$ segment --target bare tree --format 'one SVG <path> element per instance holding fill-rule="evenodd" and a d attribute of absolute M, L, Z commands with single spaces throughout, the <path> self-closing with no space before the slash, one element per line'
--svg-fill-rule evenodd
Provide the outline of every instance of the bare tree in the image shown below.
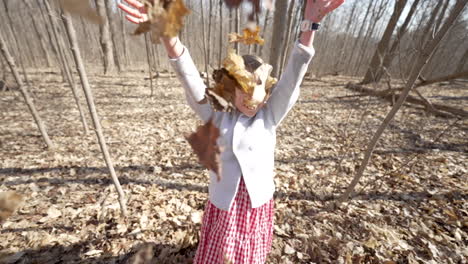
<path fill-rule="evenodd" d="M 266 36 L 266 32 L 269 24 L 268 23 L 270 15 L 270 10 L 267 10 L 267 11 L 264 18 L 263 25 L 262 37 L 264 40 Z M 264 45 L 261 45 L 259 48 L 258 55 L 261 57 L 263 53 L 263 51 Z M 258 45 L 257 46 L 258 48 Z"/>
<path fill-rule="evenodd" d="M 34 12 L 32 4 L 30 1 L 23 1 L 26 5 L 28 10 L 28 14 L 29 14 L 32 20 L 33 27 L 35 32 L 41 48 L 41 52 L 43 53 L 47 67 L 51 67 L 52 65 L 52 60 L 50 55 L 49 50 L 45 41 L 44 36 L 40 31 L 39 27 L 42 23 L 39 21 L 39 17 L 34 14 Z"/>
<path fill-rule="evenodd" d="M 291 41 L 293 23 L 295 22 L 293 18 L 293 15 L 295 7 L 295 0 L 291 0 L 288 9 L 288 19 L 287 28 L 284 45 L 285 47 L 283 52 L 281 52 L 281 56 L 280 73 L 282 72 L 286 62 L 287 54 L 288 56 L 288 51 L 290 47 Z"/>
<path fill-rule="evenodd" d="M 399 29 L 396 35 L 396 39 L 393 42 L 391 47 L 387 53 L 385 55 L 382 64 L 381 69 L 376 72 L 375 75 L 375 82 L 379 82 L 381 79 L 384 73 L 387 69 L 389 69 L 396 54 L 396 51 L 400 44 L 402 38 L 403 38 L 407 31 L 410 23 L 416 10 L 416 9 L 420 2 L 420 0 L 415 0 L 412 5 L 405 19 L 405 20 Z"/>
<path fill-rule="evenodd" d="M 271 48 L 269 64 L 273 66 L 272 76 L 279 77 L 280 73 L 281 63 L 281 58 L 280 54 L 282 53 L 285 41 L 285 32 L 287 24 L 288 1 L 276 1 L 275 4 L 273 34 L 271 41 Z"/>
<path fill-rule="evenodd" d="M 465 64 L 466 65 L 468 61 L 468 47 L 467 47 L 463 55 L 459 61 L 456 68 L 455 73 L 462 72 L 464 68 Z"/>
<path fill-rule="evenodd" d="M 0 48 L 1 52 L 11 71 L 17 83 L 21 93 L 33 117 L 48 148 L 53 148 L 53 144 L 49 137 L 46 129 L 36 109 L 33 101 L 26 87 L 23 83 L 19 74 L 16 68 L 15 62 L 8 49 L 2 35 L 0 33 Z"/>
<path fill-rule="evenodd" d="M 71 68 L 66 56 L 66 46 L 57 29 L 58 26 L 54 15 L 51 7 L 48 1 L 44 1 L 44 5 L 49 16 L 49 22 L 52 29 L 53 37 L 54 42 L 58 52 L 61 64 L 61 69 L 64 74 L 67 81 L 70 87 L 78 110 L 80 115 L 80 118 L 85 134 L 89 134 L 89 130 L 85 115 L 79 99 L 78 93 Z"/>
<path fill-rule="evenodd" d="M 368 69 L 362 82 L 364 84 L 370 83 L 375 81 L 375 75 L 381 75 L 380 71 L 382 71 L 382 65 L 384 57 L 388 51 L 390 40 L 396 27 L 398 21 L 407 3 L 407 0 L 397 0 L 394 7 L 394 10 L 383 35 L 375 51 Z"/>
<path fill-rule="evenodd" d="M 95 0 L 96 4 L 96 8 L 98 13 L 102 20 L 102 22 L 99 27 L 100 31 L 100 42 L 103 52 L 104 75 L 105 74 L 115 71 L 115 63 L 111 35 L 109 21 L 106 13 L 106 9 L 105 5 L 104 0 Z"/>
<path fill-rule="evenodd" d="M 113 14 L 112 7 L 115 6 L 114 0 L 105 0 L 106 14 L 106 15 L 108 19 L 109 26 L 111 39 L 112 43 L 112 49 L 115 63 L 119 72 L 122 70 L 120 55 L 117 48 L 117 41 L 116 39 L 118 30 L 117 30 L 115 21 Z"/>
<path fill-rule="evenodd" d="M 361 23 L 360 22 L 361 25 L 356 38 L 350 50 L 351 52 L 351 56 L 349 56 L 349 60 L 347 62 L 346 69 L 350 68 L 351 65 L 355 55 L 357 54 L 357 49 L 358 45 L 363 38 L 364 30 L 365 30 L 367 21 L 372 9 L 375 4 L 377 4 L 377 1 L 369 1 L 367 7 L 364 17 Z"/>
<path fill-rule="evenodd" d="M 24 79 L 27 85 L 28 83 L 29 85 L 29 81 L 25 68 L 24 63 L 23 52 L 20 51 L 19 48 L 20 47 L 17 35 L 15 32 L 13 25 L 14 25 L 13 20 L 10 13 L 8 4 L 8 0 L 4 0 L 3 2 L 4 8 L 8 22 L 8 29 L 10 30 L 12 37 L 14 41 L 14 44 L 16 48 L 16 55 L 19 59 L 20 66 L 23 72 Z"/>
<path fill-rule="evenodd" d="M 425 43 L 423 51 L 413 66 L 410 76 L 402 93 L 373 136 L 364 155 L 364 158 L 354 178 L 343 195 L 337 200 L 338 205 L 348 199 L 362 176 L 366 167 L 369 162 L 377 143 L 390 122 L 392 120 L 403 104 L 414 86 L 424 68 L 429 61 L 440 43 L 468 3 L 468 0 L 457 0 L 457 1 L 449 16 L 441 28 L 434 36 L 434 38 L 429 40 Z"/>
<path fill-rule="evenodd" d="M 70 15 L 66 13 L 64 13 L 63 17 L 69 41 L 72 48 L 74 60 L 79 74 L 84 92 L 92 119 L 99 144 L 112 179 L 119 196 L 119 202 L 122 214 L 125 216 L 127 215 L 127 211 L 124 193 L 115 172 L 114 168 L 106 143 L 105 138 L 102 131 L 101 124 L 96 109 L 94 102 L 94 97 L 92 92 L 81 56 L 79 47 L 77 41 L 76 34 L 72 22 Z"/>
<path fill-rule="evenodd" d="M 150 96 L 153 96 L 153 76 L 152 71 L 151 52 L 151 42 L 149 38 L 147 33 L 144 34 L 144 35 L 146 51 L 147 55 L 147 59 L 149 75 L 150 86 L 151 94 Z"/>
<path fill-rule="evenodd" d="M 219 39 L 219 46 L 218 67 L 221 67 L 222 62 L 223 46 L 223 39 L 224 41 L 223 32 L 223 21 L 223 1 L 219 1 L 219 14 L 220 18 Z"/>

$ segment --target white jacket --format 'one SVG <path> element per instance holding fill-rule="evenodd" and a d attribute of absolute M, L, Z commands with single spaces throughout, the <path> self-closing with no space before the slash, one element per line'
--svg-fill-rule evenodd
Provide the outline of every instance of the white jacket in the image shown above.
<path fill-rule="evenodd" d="M 242 175 L 250 197 L 253 208 L 259 207 L 271 199 L 275 189 L 273 178 L 274 174 L 274 153 L 276 142 L 276 128 L 299 98 L 299 88 L 308 66 L 314 54 L 314 49 L 296 42 L 281 78 L 273 89 L 270 97 L 264 107 L 259 110 L 255 116 L 250 118 L 237 111 L 230 112 L 214 112 L 209 104 L 197 104 L 205 97 L 205 86 L 187 49 L 183 53 L 179 58 L 170 60 L 173 67 L 185 90 L 188 103 L 203 121 L 207 121 L 213 116 L 214 124 L 220 129 L 220 137 L 217 142 L 223 150 L 221 154 L 222 170 L 221 181 L 217 181 L 215 173 L 210 171 L 209 197 L 211 202 L 217 207 L 228 211 L 234 200 Z"/>

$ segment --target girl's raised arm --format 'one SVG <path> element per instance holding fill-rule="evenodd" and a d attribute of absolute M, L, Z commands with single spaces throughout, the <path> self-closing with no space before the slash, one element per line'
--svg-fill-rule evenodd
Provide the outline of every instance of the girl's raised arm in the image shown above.
<path fill-rule="evenodd" d="M 296 102 L 299 96 L 299 88 L 311 60 L 315 52 L 312 46 L 315 34 L 315 31 L 310 28 L 307 30 L 303 31 L 300 38 L 288 60 L 288 62 L 280 79 L 276 86 L 275 86 L 267 103 L 267 112 L 269 113 L 274 125 L 277 127 Z M 304 17 L 305 21 L 309 21 L 309 26 L 312 23 L 318 23 L 328 14 L 344 3 L 344 0 L 307 0 Z"/>

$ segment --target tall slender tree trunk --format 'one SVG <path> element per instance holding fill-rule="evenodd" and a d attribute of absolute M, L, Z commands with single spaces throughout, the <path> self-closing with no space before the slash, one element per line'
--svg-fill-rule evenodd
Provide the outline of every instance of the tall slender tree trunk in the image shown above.
<path fill-rule="evenodd" d="M 13 53 L 16 54 L 17 58 L 18 58 L 21 69 L 22 69 L 25 83 L 28 84 L 30 83 L 25 69 L 24 63 L 23 52 L 20 51 L 20 47 L 18 39 L 17 34 L 15 34 L 14 24 L 13 20 L 9 11 L 8 2 L 8 0 L 3 0 L 3 4 L 5 9 L 6 16 L 8 20 L 9 29 L 13 38 L 15 45 L 16 48 Z"/>
<path fill-rule="evenodd" d="M 102 22 L 99 27 L 100 31 L 100 42 L 103 52 L 104 74 L 109 74 L 115 70 L 115 64 L 112 41 L 111 36 L 109 20 L 106 13 L 105 3 L 104 0 L 95 0 L 96 4 L 97 11 L 102 20 Z"/>
<path fill-rule="evenodd" d="M 49 50 L 46 46 L 46 44 L 42 33 L 40 32 L 39 27 L 41 24 L 38 20 L 38 16 L 35 15 L 34 12 L 32 4 L 29 0 L 24 2 L 26 4 L 28 11 L 28 13 L 32 20 L 34 30 L 36 34 L 36 36 L 39 41 L 41 52 L 44 56 L 47 68 L 52 66 L 52 61 L 50 55 Z"/>
<path fill-rule="evenodd" d="M 468 3 L 468 0 L 457 0 L 451 13 L 439 31 L 435 34 L 433 39 L 428 40 L 424 46 L 423 51 L 413 66 L 410 76 L 400 96 L 373 136 L 369 144 L 365 153 L 364 158 L 354 178 L 343 195 L 338 199 L 337 203 L 339 204 L 347 200 L 354 190 L 355 187 L 358 183 L 363 174 L 366 167 L 381 136 L 403 104 L 414 86 L 424 68 L 434 53 L 441 41 L 453 25 L 458 16 L 459 16 Z"/>
<path fill-rule="evenodd" d="M 36 1 L 39 8 L 42 20 L 42 21 L 40 24 L 44 25 L 44 28 L 47 33 L 47 36 L 49 41 L 48 43 L 55 57 L 55 61 L 59 62 L 59 57 L 57 49 L 53 40 L 52 32 L 51 31 L 47 16 L 44 11 L 43 3 L 41 3 L 41 0 L 38 0 Z"/>
<path fill-rule="evenodd" d="M 76 35 L 72 22 L 71 17 L 66 12 L 63 17 L 69 41 L 72 48 L 74 60 L 79 73 L 84 92 L 86 98 L 93 122 L 95 130 L 103 156 L 108 168 L 115 187 L 118 193 L 119 198 L 119 202 L 122 214 L 125 216 L 127 215 L 127 211 L 124 193 L 115 172 L 114 168 L 106 143 L 102 130 L 98 114 L 97 113 L 92 92 L 85 69 L 83 61 L 82 61 Z"/>
<path fill-rule="evenodd" d="M 279 77 L 280 73 L 281 63 L 281 58 L 280 54 L 284 51 L 285 36 L 285 32 L 287 24 L 287 20 L 288 2 L 286 1 L 277 1 L 275 3 L 273 34 L 271 43 L 271 47 L 269 64 L 273 66 L 272 76 Z"/>
<path fill-rule="evenodd" d="M 288 55 L 288 51 L 291 43 L 292 28 L 294 20 L 293 18 L 293 14 L 295 7 L 295 0 L 291 0 L 288 9 L 288 19 L 286 35 L 285 39 L 284 50 L 281 54 L 281 62 L 280 73 L 283 72 L 283 68 L 285 67 L 286 59 Z"/>
<path fill-rule="evenodd" d="M 239 9 L 238 7 L 235 11 L 235 31 L 238 33 L 240 33 L 240 24 L 241 18 Z M 240 45 L 237 41 L 235 44 L 235 49 L 237 54 L 241 53 L 240 52 Z"/>
<path fill-rule="evenodd" d="M 148 66 L 149 76 L 150 85 L 151 93 L 151 98 L 153 95 L 153 76 L 152 72 L 151 53 L 151 42 L 148 37 L 148 34 L 146 33 L 145 32 L 144 37 L 146 50 L 146 54 Z"/>
<path fill-rule="evenodd" d="M 127 41 L 127 33 L 125 29 L 125 21 L 124 17 L 123 12 L 119 12 L 120 18 L 120 22 L 122 38 L 123 50 L 124 57 L 124 61 L 126 65 L 130 65 L 131 61 L 130 63 L 128 48 Z M 120 0 L 120 4 L 121 3 L 123 2 Z"/>
<path fill-rule="evenodd" d="M 219 36 L 219 46 L 218 63 L 218 67 L 220 68 L 222 63 L 223 47 L 224 34 L 223 29 L 224 18 L 223 15 L 223 1 L 219 1 L 219 9 L 220 23 Z"/>
<path fill-rule="evenodd" d="M 122 70 L 120 55 L 120 54 L 117 48 L 117 41 L 116 39 L 118 30 L 117 30 L 113 12 L 112 7 L 116 5 L 114 1 L 115 0 L 105 0 L 106 13 L 108 20 L 111 38 L 112 45 L 113 49 L 112 48 L 115 63 L 119 72 Z"/>
<path fill-rule="evenodd" d="M 208 49 L 206 35 L 205 18 L 204 1 L 201 1 L 200 3 L 201 7 L 202 33 L 203 50 L 204 64 L 205 65 L 204 69 L 207 77 L 206 76 L 208 82 L 208 63 L 209 65 L 208 56 Z"/>
<path fill-rule="evenodd" d="M 264 18 L 262 31 L 261 35 L 264 40 L 266 37 L 267 28 L 270 14 L 270 10 L 267 10 Z M 257 47 L 259 46 L 258 56 L 259 55 L 261 57 L 263 53 L 263 51 L 264 45 L 257 45 Z"/>
<path fill-rule="evenodd" d="M 208 24 L 207 37 L 208 44 L 207 57 L 208 65 L 211 65 L 212 56 L 211 55 L 214 49 L 213 47 L 212 49 L 212 36 L 211 38 L 212 32 L 212 20 L 213 12 L 212 14 L 213 4 L 213 0 L 209 0 L 208 20 Z M 207 72 L 206 72 L 207 74 L 209 73 Z"/>
<path fill-rule="evenodd" d="M 345 32 L 345 38 L 341 43 L 341 44 L 338 49 L 338 59 L 336 59 L 334 67 L 336 69 L 338 69 L 339 65 L 341 65 L 345 54 L 345 46 L 346 48 L 350 37 L 355 35 L 350 30 L 352 25 L 356 25 L 357 24 L 353 22 L 357 20 L 354 16 L 359 12 L 356 12 L 357 7 L 359 3 L 358 1 L 355 1 L 351 9 L 351 12 L 347 22 L 346 25 L 344 32 Z"/>
<path fill-rule="evenodd" d="M 368 49 L 373 35 L 374 37 L 375 29 L 377 28 L 378 22 L 382 19 L 383 15 L 385 12 L 389 3 L 389 0 L 382 0 L 379 5 L 377 11 L 373 12 L 373 16 L 371 18 L 372 23 L 367 32 L 364 38 L 364 43 L 361 47 L 358 57 L 357 63 L 354 68 L 355 68 L 355 70 L 354 75 L 358 75 L 360 72 L 361 68 L 363 64 L 364 58 L 368 58 L 365 55 Z"/>
<path fill-rule="evenodd" d="M 63 49 L 60 45 L 60 42 L 55 18 L 51 7 L 48 1 L 49 0 L 45 0 L 43 3 L 47 14 L 48 15 L 48 19 L 47 23 L 51 29 L 49 29 L 53 32 L 51 32 L 50 41 L 52 46 L 55 46 L 56 51 L 57 55 L 58 66 L 59 66 L 62 76 L 63 81 L 64 83 L 67 79 L 67 75 L 65 69 L 66 67 L 64 58 L 63 53 Z"/>
<path fill-rule="evenodd" d="M 48 135 L 46 128 L 35 107 L 34 103 L 32 99 L 18 72 L 13 58 L 8 50 L 5 42 L 2 35 L 0 33 L 0 49 L 3 56 L 5 60 L 9 66 L 12 73 L 17 83 L 21 93 L 33 117 L 48 148 L 53 148 L 53 144 Z"/>
<path fill-rule="evenodd" d="M 85 115 L 79 99 L 79 97 L 71 68 L 66 56 L 66 46 L 57 29 L 58 25 L 55 18 L 52 14 L 52 9 L 48 1 L 45 1 L 44 3 L 50 19 L 49 22 L 52 28 L 53 34 L 57 49 L 60 59 L 62 67 L 61 69 L 64 73 L 67 81 L 70 87 L 78 110 L 80 115 L 80 118 L 85 134 L 89 134 L 89 130 Z"/>
<path fill-rule="evenodd" d="M 384 33 L 375 51 L 368 69 L 362 82 L 362 84 L 367 84 L 376 81 L 375 77 L 378 75 L 381 75 L 383 60 L 388 51 L 389 44 L 394 31 L 397 25 L 397 23 L 407 3 L 407 0 L 397 0 L 395 4 L 393 13 L 387 25 Z"/>
<path fill-rule="evenodd" d="M 415 0 L 412 5 L 407 15 L 403 24 L 402 25 L 399 29 L 396 35 L 396 39 L 394 40 L 390 49 L 385 55 L 383 61 L 381 70 L 377 72 L 375 78 L 376 82 L 379 82 L 381 79 L 385 70 L 385 69 L 389 69 L 393 61 L 394 56 L 395 58 L 396 51 L 400 44 L 402 38 L 403 38 L 407 31 L 409 24 L 410 23 L 418 5 L 419 5 L 420 0 Z"/>
<path fill-rule="evenodd" d="M 361 25 L 357 36 L 350 51 L 351 51 L 351 56 L 350 56 L 346 66 L 345 69 L 350 70 L 353 61 L 355 56 L 358 53 L 357 50 L 358 45 L 360 44 L 362 45 L 363 36 L 365 28 L 366 28 L 367 20 L 371 11 L 373 7 L 377 2 L 378 1 L 369 1 L 364 17 L 361 23 L 360 22 Z"/>
<path fill-rule="evenodd" d="M 464 68 L 465 64 L 466 65 L 468 61 L 468 46 L 464 53 L 457 65 L 455 72 L 455 73 L 462 72 Z"/>

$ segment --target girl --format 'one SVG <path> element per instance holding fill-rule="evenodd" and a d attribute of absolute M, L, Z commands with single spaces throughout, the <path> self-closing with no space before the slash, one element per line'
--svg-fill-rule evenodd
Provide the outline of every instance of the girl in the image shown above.
<path fill-rule="evenodd" d="M 202 226 L 200 240 L 194 262 L 199 264 L 242 263 L 265 263 L 267 256 L 271 249 L 273 233 L 274 206 L 273 195 L 275 187 L 273 179 L 274 171 L 274 152 L 276 140 L 276 129 L 297 100 L 299 95 L 299 87 L 309 64 L 314 54 L 313 43 L 315 31 L 318 29 L 319 23 L 326 15 L 341 5 L 345 0 L 307 0 L 304 19 L 301 25 L 301 37 L 294 47 L 283 74 L 266 101 L 252 103 L 252 97 L 240 88 L 236 89 L 234 101 L 235 111 L 229 112 L 214 112 L 205 95 L 205 86 L 187 49 L 178 38 L 161 38 L 171 62 L 185 90 L 188 103 L 201 119 L 206 122 L 211 118 L 220 131 L 218 142 L 222 150 L 220 159 L 222 168 L 221 178 L 218 182 L 215 172 L 210 171 L 209 199 L 206 205 Z M 148 20 L 142 3 L 135 0 L 125 0 L 131 7 L 119 4 L 119 7 L 127 13 L 126 19 L 137 24 Z M 253 56 L 244 56 L 244 63 L 249 71 L 253 72 L 264 64 L 261 60 Z"/>

